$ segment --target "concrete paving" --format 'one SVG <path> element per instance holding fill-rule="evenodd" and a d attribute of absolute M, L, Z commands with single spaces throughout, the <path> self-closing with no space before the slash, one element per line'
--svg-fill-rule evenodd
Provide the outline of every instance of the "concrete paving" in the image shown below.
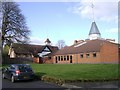
<path fill-rule="evenodd" d="M 72 83 L 67 83 L 62 85 L 62 87 L 71 88 L 111 88 L 118 89 L 119 87 L 119 82 L 117 81 L 110 81 L 106 82 L 86 82 Z"/>

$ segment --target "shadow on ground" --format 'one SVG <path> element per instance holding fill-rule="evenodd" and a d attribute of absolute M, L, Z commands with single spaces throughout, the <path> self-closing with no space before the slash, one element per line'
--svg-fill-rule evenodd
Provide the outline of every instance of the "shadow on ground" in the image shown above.
<path fill-rule="evenodd" d="M 46 73 L 40 72 L 36 72 L 35 75 L 35 80 L 41 80 L 44 75 L 46 75 Z"/>

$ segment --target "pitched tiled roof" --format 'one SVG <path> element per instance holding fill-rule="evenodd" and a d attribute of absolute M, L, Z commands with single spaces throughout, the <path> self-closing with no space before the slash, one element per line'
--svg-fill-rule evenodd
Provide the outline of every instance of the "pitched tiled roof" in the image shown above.
<path fill-rule="evenodd" d="M 15 53 L 16 53 L 20 54 L 19 53 L 26 54 L 30 53 L 28 54 L 32 53 L 30 54 L 36 54 L 42 52 L 43 50 L 46 46 L 52 51 L 50 52 L 53 52 L 59 49 L 57 48 L 59 47 L 53 46 L 52 46 L 48 45 L 50 46 L 46 45 L 35 45 L 27 44 L 23 44 L 13 43 L 12 46 L 13 50 L 14 48 Z"/>
<path fill-rule="evenodd" d="M 47 45 L 47 46 L 51 51 L 52 52 L 56 52 L 58 49 L 58 47 L 56 46 Z"/>
<path fill-rule="evenodd" d="M 72 54 L 83 53 L 96 52 L 100 52 L 101 45 L 106 42 L 107 43 L 111 43 L 105 40 L 101 40 L 97 39 L 95 40 L 91 40 L 77 44 L 64 48 L 56 52 L 54 55 L 59 55 Z"/>

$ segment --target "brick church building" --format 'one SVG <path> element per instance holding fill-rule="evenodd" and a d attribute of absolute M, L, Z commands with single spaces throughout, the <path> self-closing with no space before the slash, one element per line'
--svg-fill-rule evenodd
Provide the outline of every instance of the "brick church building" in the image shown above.
<path fill-rule="evenodd" d="M 63 64 L 67 63 L 65 64 L 76 63 L 94 63 L 92 64 L 99 63 L 118 63 L 120 59 L 119 60 L 120 50 L 120 45 L 115 43 L 115 40 L 107 39 L 105 39 L 101 38 L 101 35 L 99 30 L 96 24 L 96 22 L 92 22 L 91 28 L 89 34 L 89 38 L 85 40 L 75 40 L 73 45 L 71 46 L 69 46 L 57 51 L 54 55 L 53 58 L 53 63 L 56 64 Z"/>
<path fill-rule="evenodd" d="M 115 40 L 107 39 L 105 39 L 101 38 L 101 34 L 96 24 L 96 22 L 92 22 L 92 24 L 89 32 L 88 39 L 84 40 L 75 40 L 73 45 L 64 47 L 65 48 L 60 49 L 59 50 L 57 46 L 53 46 L 52 47 L 51 42 L 48 38 L 45 42 L 47 44 L 43 45 L 37 45 L 23 44 L 13 43 L 10 48 L 9 53 L 10 58 L 16 58 L 20 57 L 25 58 L 32 58 L 33 61 L 37 63 L 43 63 L 60 64 L 73 64 L 80 63 L 78 64 L 85 63 L 97 64 L 104 63 L 119 63 L 120 53 L 120 45 L 116 43 L 115 44 Z"/>

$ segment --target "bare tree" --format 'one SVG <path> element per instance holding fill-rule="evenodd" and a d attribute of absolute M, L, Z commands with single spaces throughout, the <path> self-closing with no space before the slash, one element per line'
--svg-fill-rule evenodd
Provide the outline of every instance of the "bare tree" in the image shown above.
<path fill-rule="evenodd" d="M 59 49 L 61 49 L 65 47 L 66 45 L 64 40 L 58 40 L 57 45 Z"/>
<path fill-rule="evenodd" d="M 1 9 L 2 17 L 2 47 L 4 44 L 8 44 L 9 45 L 14 42 L 23 43 L 27 43 L 29 39 L 30 31 L 27 26 L 26 23 L 25 18 L 21 12 L 21 11 L 18 4 L 14 2 L 1 2 L 2 4 L 2 8 L 1 6 L 2 10 Z"/>

